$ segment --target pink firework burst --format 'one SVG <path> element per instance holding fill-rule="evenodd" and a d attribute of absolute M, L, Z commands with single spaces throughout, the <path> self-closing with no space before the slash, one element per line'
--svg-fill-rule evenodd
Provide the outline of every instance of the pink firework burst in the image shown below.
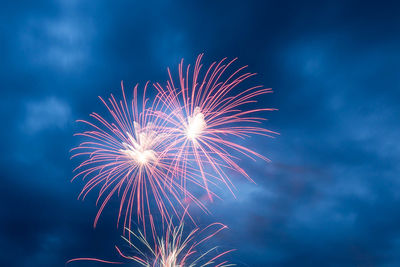
<path fill-rule="evenodd" d="M 231 137 L 247 138 L 251 135 L 261 135 L 271 137 L 276 133 L 262 127 L 262 122 L 266 119 L 257 115 L 261 112 L 276 110 L 272 108 L 251 108 L 254 103 L 258 102 L 257 97 L 273 91 L 262 86 L 257 86 L 242 88 L 244 81 L 255 75 L 244 71 L 246 66 L 228 72 L 236 60 L 215 62 L 203 73 L 200 54 L 192 70 L 189 65 L 184 69 L 183 59 L 179 65 L 179 78 L 176 84 L 168 68 L 169 78 L 165 87 L 158 83 L 154 85 L 158 91 L 157 99 L 163 103 L 168 111 L 163 111 L 166 125 L 174 139 L 168 149 L 176 151 L 173 165 L 174 175 L 180 177 L 182 187 L 186 188 L 186 175 L 177 175 L 176 170 L 184 170 L 180 173 L 185 174 L 185 170 L 192 168 L 198 169 L 202 182 L 202 186 L 206 189 L 209 199 L 212 200 L 212 190 L 209 185 L 221 183 L 225 184 L 233 194 L 232 189 L 233 185 L 227 174 L 226 170 L 232 170 L 241 174 L 252 181 L 248 174 L 237 164 L 239 157 L 233 154 L 247 157 L 252 159 L 259 158 L 269 161 L 266 157 L 245 146 L 233 141 Z"/>
<path fill-rule="evenodd" d="M 128 102 L 122 85 L 122 100 L 117 100 L 112 94 L 108 101 L 101 99 L 111 116 L 109 121 L 95 112 L 91 114 L 92 121 L 80 121 L 90 126 L 90 130 L 77 134 L 88 139 L 73 150 L 73 157 L 81 156 L 87 158 L 74 170 L 78 172 L 73 179 L 80 177 L 84 180 L 85 184 L 79 196 L 84 199 L 90 191 L 98 189 L 97 202 L 100 206 L 94 222 L 95 227 L 106 205 L 114 195 L 118 195 L 120 200 L 117 223 L 123 218 L 124 226 L 130 229 L 133 215 L 144 225 L 153 220 L 153 214 L 159 214 L 163 223 L 171 220 L 172 215 L 179 219 L 188 202 L 197 204 L 202 210 L 207 211 L 203 203 L 194 196 L 194 192 L 186 184 L 193 184 L 203 189 L 210 200 L 216 195 L 213 191 L 213 187 L 223 184 L 233 193 L 234 186 L 229 177 L 228 171 L 233 171 L 241 174 L 252 181 L 244 169 L 240 167 L 238 162 L 242 157 L 268 159 L 239 142 L 235 142 L 236 138 L 245 139 L 252 135 L 270 136 L 276 133 L 262 127 L 262 122 L 266 119 L 257 114 L 261 112 L 276 110 L 271 108 L 253 108 L 259 97 L 272 91 L 261 86 L 243 87 L 245 81 L 256 74 L 244 72 L 244 67 L 228 72 L 235 60 L 215 62 L 203 74 L 200 54 L 192 71 L 188 65 L 184 70 L 183 59 L 179 67 L 179 80 L 176 87 L 169 69 L 170 79 L 164 88 L 158 83 L 154 84 L 157 94 L 153 102 L 146 98 L 147 83 L 143 91 L 143 97 L 139 102 L 137 86 L 133 89 L 133 100 Z"/>
<path fill-rule="evenodd" d="M 164 121 L 163 116 L 154 116 L 155 112 L 160 105 L 160 101 L 150 101 L 146 97 L 147 83 L 144 89 L 142 101 L 138 101 L 138 86 L 134 86 L 132 102 L 127 101 L 122 83 L 122 100 L 117 101 L 112 94 L 107 101 L 100 98 L 111 116 L 112 120 L 108 121 L 97 113 L 90 114 L 94 122 L 80 120 L 92 129 L 75 135 L 83 136 L 87 140 L 71 150 L 74 154 L 72 158 L 82 156 L 86 158 L 74 171 L 78 172 L 73 178 L 81 177 L 86 182 L 79 196 L 82 200 L 97 187 L 98 195 L 96 205 L 101 203 L 94 222 L 95 227 L 103 210 L 113 195 L 119 195 L 120 201 L 117 226 L 122 216 L 124 221 L 124 227 L 131 227 L 132 217 L 136 214 L 138 221 L 142 223 L 144 228 L 147 220 L 152 219 L 153 209 L 160 215 L 163 222 L 171 220 L 171 214 L 178 218 L 182 215 L 179 210 L 184 210 L 186 204 L 182 202 L 182 195 L 198 204 L 201 208 L 206 209 L 190 192 L 183 192 L 184 189 L 173 175 L 182 175 L 196 183 L 197 177 L 188 170 L 181 170 L 178 165 L 171 174 L 171 164 L 175 157 L 169 150 L 171 137 L 170 129 L 163 127 Z"/>

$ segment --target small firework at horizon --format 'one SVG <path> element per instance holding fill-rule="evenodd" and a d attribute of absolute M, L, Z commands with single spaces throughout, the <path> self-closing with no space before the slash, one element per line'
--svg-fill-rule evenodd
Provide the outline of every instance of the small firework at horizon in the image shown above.
<path fill-rule="evenodd" d="M 186 231 L 183 217 L 178 226 L 174 226 L 171 220 L 165 230 L 161 235 L 157 235 L 155 230 L 150 239 L 139 229 L 135 232 L 129 229 L 125 229 L 129 233 L 129 238 L 122 236 L 122 238 L 129 246 L 130 252 L 123 252 L 117 245 L 115 247 L 118 253 L 123 259 L 128 260 L 127 264 L 132 263 L 136 263 L 140 266 L 149 267 L 203 267 L 207 266 L 224 267 L 235 266 L 222 258 L 227 254 L 235 250 L 224 250 L 217 246 L 211 248 L 207 248 L 206 242 L 228 227 L 220 223 L 213 223 L 202 229 L 198 227 L 189 232 Z M 114 264 L 125 264 L 122 262 L 110 261 L 94 258 L 76 258 L 68 261 L 67 263 L 82 261 L 91 261 Z"/>

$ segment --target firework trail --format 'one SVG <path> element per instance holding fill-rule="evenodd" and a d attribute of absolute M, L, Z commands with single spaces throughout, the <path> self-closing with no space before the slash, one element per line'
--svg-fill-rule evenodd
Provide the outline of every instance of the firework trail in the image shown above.
<path fill-rule="evenodd" d="M 230 264 L 227 260 L 222 260 L 223 256 L 235 250 L 219 251 L 220 247 L 215 247 L 203 250 L 204 244 L 211 239 L 221 231 L 228 227 L 220 223 L 213 223 L 203 229 L 197 227 L 187 234 L 186 233 L 183 220 L 180 220 L 179 226 L 174 226 L 171 220 L 164 232 L 161 236 L 153 235 L 153 239 L 149 241 L 143 232 L 139 230 L 136 233 L 128 229 L 129 235 L 134 237 L 134 240 L 121 236 L 128 244 L 131 251 L 129 254 L 123 253 L 120 248 L 116 246 L 116 249 L 119 255 L 130 262 L 134 262 L 141 266 L 148 267 L 202 267 L 209 266 L 222 267 L 235 266 L 235 264 Z M 67 263 L 78 261 L 92 261 L 115 264 L 123 264 L 120 262 L 115 262 L 92 258 L 77 258 L 68 261 Z"/>
<path fill-rule="evenodd" d="M 203 186 L 206 190 L 211 201 L 213 194 L 210 184 L 218 184 L 222 182 L 232 192 L 233 185 L 225 170 L 232 170 L 241 174 L 252 181 L 248 174 L 237 164 L 239 158 L 233 153 L 253 159 L 257 157 L 267 161 L 266 157 L 230 139 L 236 137 L 244 139 L 252 135 L 261 135 L 270 137 L 276 133 L 263 128 L 261 124 L 265 119 L 256 115 L 256 113 L 275 110 L 271 108 L 251 108 L 251 104 L 257 103 L 256 97 L 272 92 L 271 89 L 256 86 L 245 89 L 239 90 L 239 85 L 256 74 L 244 72 L 245 66 L 235 70 L 228 75 L 227 71 L 236 59 L 228 62 L 224 59 L 217 63 L 215 61 L 203 74 L 201 61 L 203 54 L 198 56 L 192 71 L 189 65 L 184 69 L 183 59 L 179 65 L 179 77 L 177 87 L 168 68 L 169 80 L 164 88 L 160 83 L 154 84 L 158 91 L 157 99 L 164 104 L 166 110 L 162 110 L 165 122 L 165 128 L 169 128 L 170 134 L 174 139 L 169 150 L 174 150 L 176 154 L 172 168 L 174 177 L 180 177 L 181 186 L 186 189 L 187 180 L 185 175 L 187 168 L 195 168 L 199 170 Z M 180 170 L 184 175 L 177 175 L 176 170 Z"/>
<path fill-rule="evenodd" d="M 74 171 L 78 172 L 72 180 L 80 177 L 86 182 L 78 198 L 84 199 L 90 191 L 99 187 L 97 202 L 101 204 L 94 222 L 95 227 L 103 210 L 112 196 L 118 194 L 120 201 L 117 224 L 123 216 L 124 227 L 131 228 L 131 217 L 136 213 L 138 221 L 142 222 L 144 229 L 146 228 L 146 221 L 153 218 L 153 207 L 161 217 L 163 222 L 169 222 L 171 214 L 180 219 L 179 208 L 185 208 L 182 202 L 183 196 L 198 204 L 201 208 L 206 209 L 190 192 L 183 192 L 184 188 L 177 182 L 173 175 L 183 175 L 196 184 L 196 174 L 186 169 L 184 175 L 178 166 L 171 174 L 171 163 L 175 158 L 168 150 L 170 137 L 170 130 L 162 127 L 163 121 L 163 116 L 154 116 L 154 111 L 160 105 L 159 101 L 149 101 L 146 97 L 147 83 L 145 87 L 142 100 L 138 100 L 138 85 L 133 89 L 133 99 L 129 104 L 126 98 L 122 82 L 122 100 L 118 101 L 113 95 L 106 101 L 100 97 L 112 118 L 111 123 L 97 113 L 90 114 L 94 122 L 80 120 L 92 129 L 75 135 L 88 139 L 77 147 L 72 149 L 73 157 L 82 156 L 86 158 Z"/>

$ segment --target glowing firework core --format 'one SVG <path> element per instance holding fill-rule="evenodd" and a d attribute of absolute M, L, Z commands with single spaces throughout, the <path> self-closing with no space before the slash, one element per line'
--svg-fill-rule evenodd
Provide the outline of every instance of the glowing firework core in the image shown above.
<path fill-rule="evenodd" d="M 176 249 L 175 249 L 171 251 L 170 251 L 166 258 L 167 259 L 161 259 L 162 262 L 160 266 L 171 267 L 177 267 L 181 266 L 177 264 L 178 260 L 179 251 L 178 253 Z"/>
<path fill-rule="evenodd" d="M 201 134 L 206 127 L 207 125 L 204 118 L 204 114 L 202 113 L 201 112 L 199 107 L 196 107 L 194 111 L 194 112 L 193 116 L 189 116 L 188 120 L 188 124 L 186 130 L 186 136 L 193 141 L 195 141 L 197 137 Z"/>
<path fill-rule="evenodd" d="M 130 134 L 127 132 L 128 139 L 130 144 L 123 142 L 124 149 L 119 150 L 122 152 L 134 161 L 139 165 L 146 165 L 147 163 L 156 161 L 157 153 L 152 149 L 155 145 L 158 139 L 155 131 L 148 129 L 151 127 L 145 127 L 144 131 L 140 133 L 140 126 L 136 123 L 134 123 L 136 135 L 136 139 Z"/>

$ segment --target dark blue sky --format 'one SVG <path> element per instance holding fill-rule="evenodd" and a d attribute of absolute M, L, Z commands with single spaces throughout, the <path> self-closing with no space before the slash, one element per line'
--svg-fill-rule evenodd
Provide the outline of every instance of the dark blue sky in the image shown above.
<path fill-rule="evenodd" d="M 199 53 L 205 52 L 205 63 L 227 57 L 238 57 L 241 65 L 249 65 L 250 70 L 260 74 L 253 80 L 275 90 L 262 100 L 268 106 L 279 108 L 279 112 L 269 113 L 268 128 L 282 133 L 277 139 L 253 138 L 247 144 L 271 158 L 272 163 L 243 161 L 257 186 L 237 178 L 237 200 L 230 196 L 210 206 L 214 217 L 204 217 L 201 221 L 221 221 L 231 228 L 215 240 L 224 247 L 238 249 L 227 259 L 242 266 L 400 266 L 400 182 L 399 178 L 400 140 L 400 6 L 393 1 L 257 1 L 146 1 L 146 5 L 135 1 L 64 1 L 2 1 L 0 9 L 0 76 L 2 129 L 0 193 L 0 265 L 13 267 L 48 266 L 63 266 L 66 260 L 76 257 L 98 257 L 111 260 L 119 260 L 113 246 L 120 243 L 119 232 L 115 227 L 115 210 L 107 208 L 97 228 L 93 231 L 92 223 L 97 210 L 92 197 L 84 202 L 76 200 L 81 183 L 70 183 L 74 163 L 69 160 L 69 150 L 80 141 L 71 134 L 82 129 L 73 121 L 87 117 L 91 111 L 106 112 L 96 96 L 119 92 L 120 80 L 129 86 L 149 80 L 160 81 L 167 79 L 166 66 L 176 67 L 182 57 L 191 63 Z M 99 265 L 81 263 L 73 266 L 95 266 Z"/>

